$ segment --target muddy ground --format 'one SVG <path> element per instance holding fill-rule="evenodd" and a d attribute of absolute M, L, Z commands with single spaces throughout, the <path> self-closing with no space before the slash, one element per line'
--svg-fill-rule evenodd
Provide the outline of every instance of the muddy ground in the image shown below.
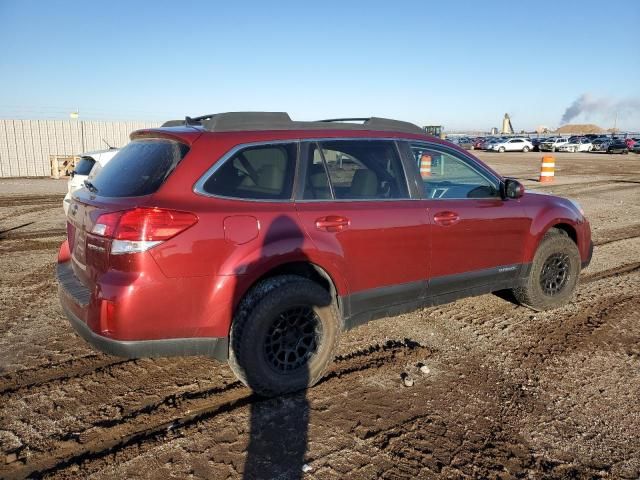
<path fill-rule="evenodd" d="M 552 312 L 536 313 L 491 294 L 376 322 L 344 334 L 334 366 L 318 386 L 306 392 L 269 400 L 258 399 L 236 381 L 228 367 L 206 358 L 125 360 L 96 353 L 73 333 L 58 305 L 53 274 L 56 251 L 65 234 L 61 204 L 65 183 L 51 180 L 0 180 L 0 285 L 0 478 L 238 478 L 295 478 L 324 479 L 472 477 L 485 478 L 639 478 L 640 469 L 640 155 L 557 154 L 556 183 L 546 186 L 536 183 L 540 154 L 486 154 L 479 155 L 500 172 L 522 179 L 527 186 L 580 200 L 592 224 L 596 246 L 593 264 L 582 273 L 580 287 L 572 304 Z M 416 380 L 412 387 L 402 386 L 402 373 L 409 373 Z"/>

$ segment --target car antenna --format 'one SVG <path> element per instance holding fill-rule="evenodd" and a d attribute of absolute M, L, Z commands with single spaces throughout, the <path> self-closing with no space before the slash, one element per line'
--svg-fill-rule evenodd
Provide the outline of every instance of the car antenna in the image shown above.
<path fill-rule="evenodd" d="M 101 138 L 103 142 L 107 145 L 110 150 L 112 149 L 116 149 L 117 148 L 112 146 L 103 138 Z"/>

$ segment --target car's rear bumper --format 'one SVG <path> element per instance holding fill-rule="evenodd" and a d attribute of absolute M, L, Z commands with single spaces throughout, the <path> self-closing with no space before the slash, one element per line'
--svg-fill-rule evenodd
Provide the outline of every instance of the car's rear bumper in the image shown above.
<path fill-rule="evenodd" d="M 86 341 L 96 349 L 107 354 L 128 358 L 182 356 L 203 355 L 215 358 L 221 361 L 226 361 L 228 357 L 228 338 L 187 338 L 152 340 L 125 341 L 112 339 L 98 334 L 90 329 L 85 323 L 66 307 L 63 301 L 62 305 L 66 315 L 76 332 Z"/>
<path fill-rule="evenodd" d="M 95 315 L 100 315 L 102 302 L 93 296 L 91 291 L 80 282 L 74 274 L 69 262 L 58 263 L 56 273 L 60 302 L 66 315 L 76 332 L 91 345 L 98 350 L 113 355 L 129 358 L 175 356 L 204 355 L 226 361 L 228 354 L 228 337 L 195 336 L 183 338 L 157 338 L 147 339 L 141 338 L 129 339 L 115 338 L 119 330 L 102 332 L 93 329 L 87 319 Z M 126 319 L 127 323 L 135 322 L 141 319 L 130 316 Z M 174 317 L 168 313 L 168 318 Z M 96 325 L 101 326 L 100 321 Z"/>

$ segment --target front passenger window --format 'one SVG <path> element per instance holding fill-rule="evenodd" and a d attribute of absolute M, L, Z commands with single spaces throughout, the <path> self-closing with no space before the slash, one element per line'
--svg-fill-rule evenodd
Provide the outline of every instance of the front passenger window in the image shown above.
<path fill-rule="evenodd" d="M 497 183 L 489 179 L 477 169 L 473 168 L 468 162 L 448 153 L 420 145 L 412 145 L 411 148 L 419 168 L 423 183 L 425 196 L 429 198 L 437 199 L 494 198 L 500 196 Z"/>

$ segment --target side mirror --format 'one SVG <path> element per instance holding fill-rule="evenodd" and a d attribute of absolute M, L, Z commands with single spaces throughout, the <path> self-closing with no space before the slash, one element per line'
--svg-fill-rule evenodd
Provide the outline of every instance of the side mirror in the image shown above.
<path fill-rule="evenodd" d="M 504 197 L 507 198 L 516 199 L 520 198 L 524 195 L 525 189 L 521 183 L 514 179 L 509 178 L 504 181 Z"/>

